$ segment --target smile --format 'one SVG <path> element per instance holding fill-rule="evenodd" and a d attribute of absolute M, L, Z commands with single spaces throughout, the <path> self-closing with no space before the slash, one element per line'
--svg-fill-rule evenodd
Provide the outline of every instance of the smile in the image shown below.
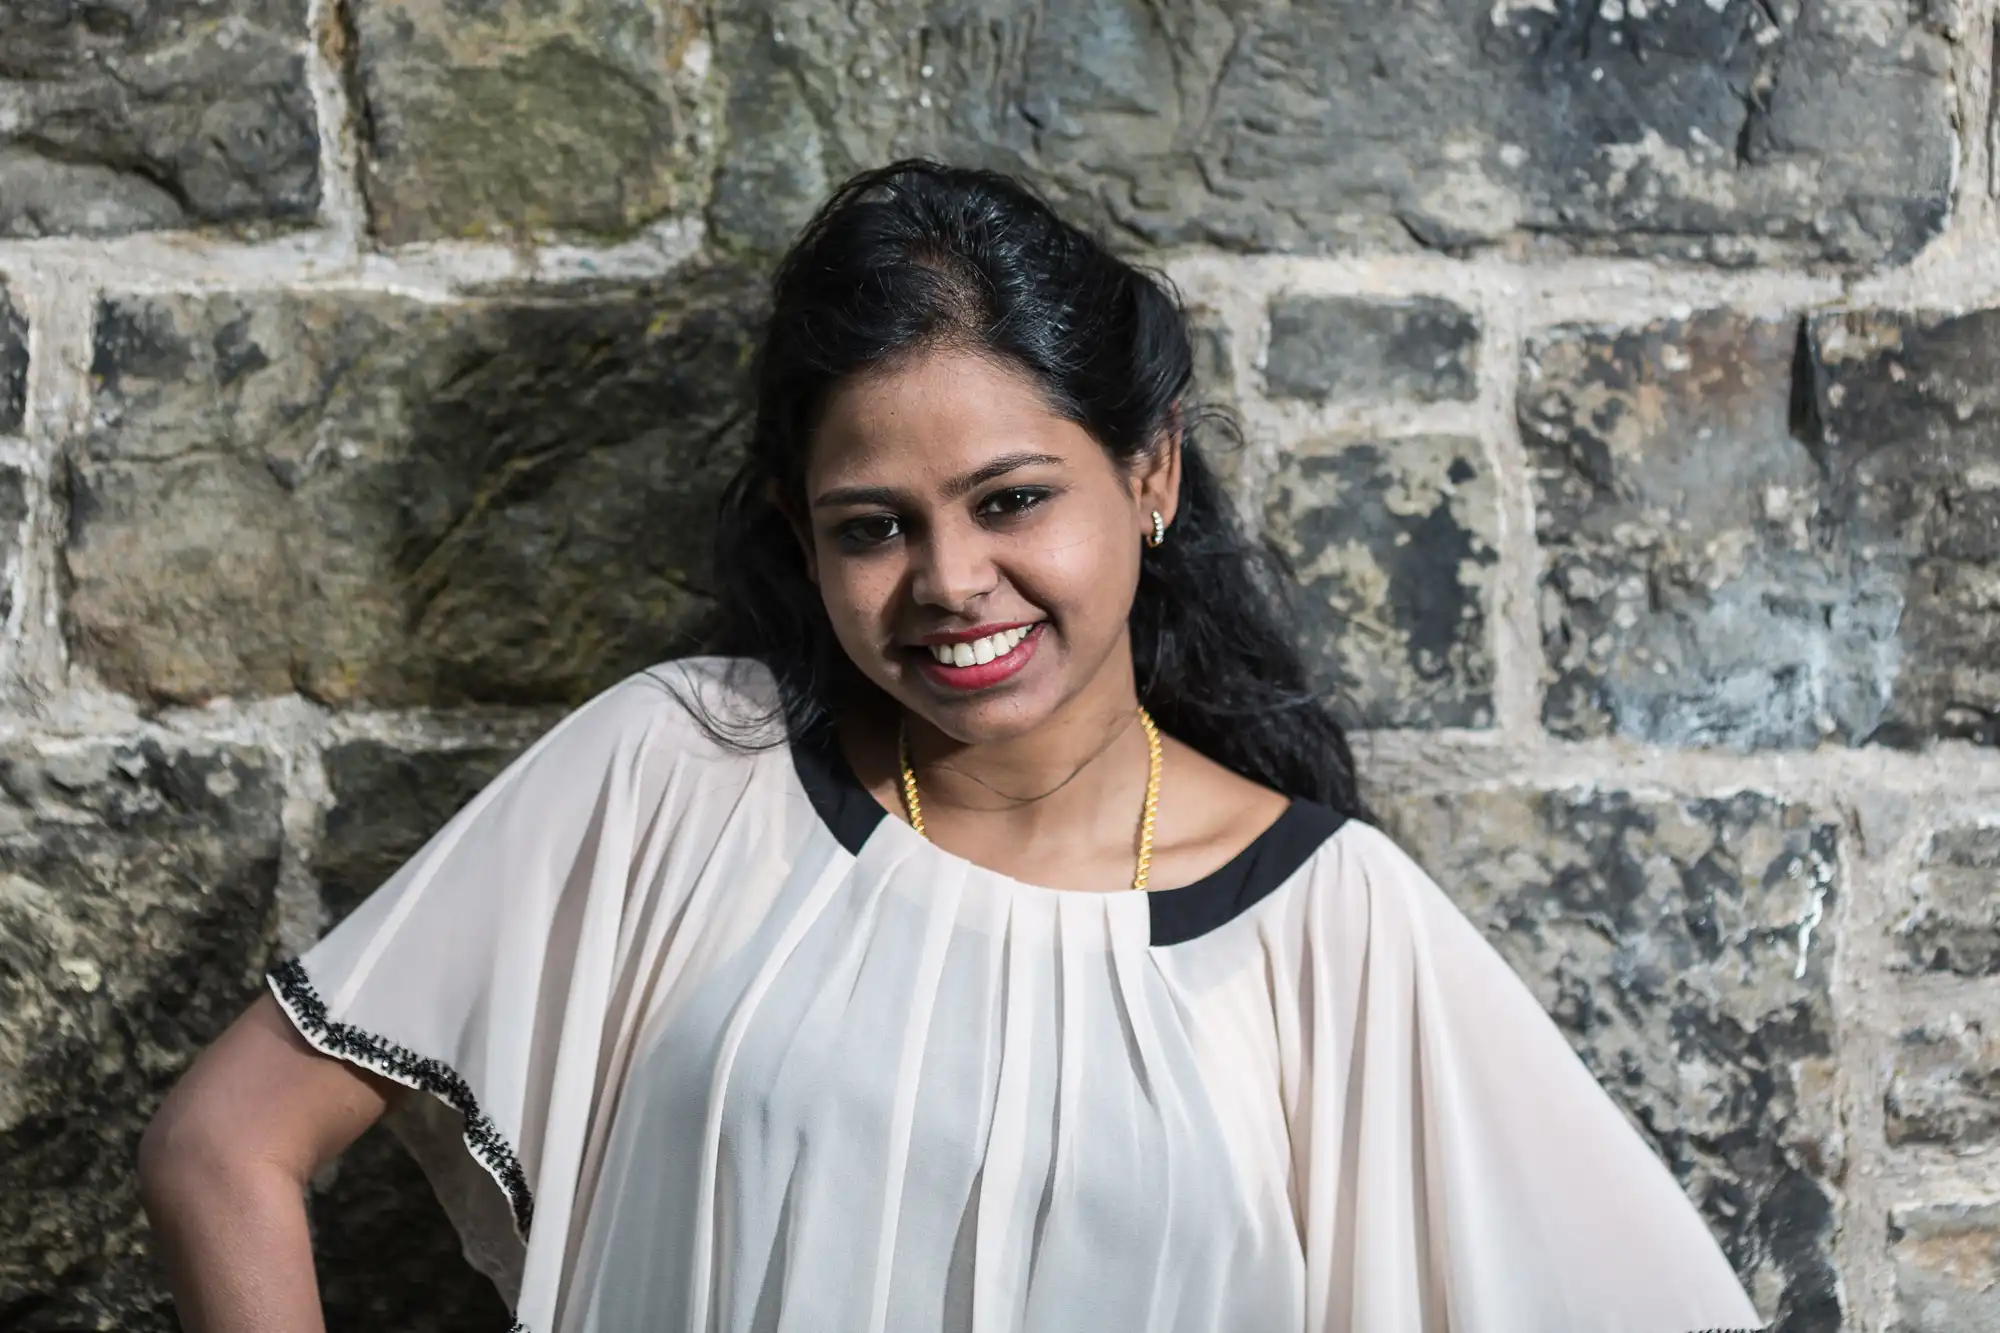
<path fill-rule="evenodd" d="M 962 668 L 977 665 L 985 665 L 1012 652 L 1028 634 L 1033 626 L 1020 626 L 971 641 L 952 644 L 934 644 L 929 646 L 930 653 L 940 664 Z"/>
<path fill-rule="evenodd" d="M 1033 656 L 1048 622 L 1039 621 L 1032 624 L 1001 629 L 978 638 L 952 643 L 927 644 L 916 650 L 920 672 L 934 684 L 955 691 L 974 691 L 991 687 L 1021 671 Z"/>

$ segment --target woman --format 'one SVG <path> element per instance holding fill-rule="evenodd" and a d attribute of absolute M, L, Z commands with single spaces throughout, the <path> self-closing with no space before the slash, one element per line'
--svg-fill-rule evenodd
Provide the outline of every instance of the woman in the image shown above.
<path fill-rule="evenodd" d="M 1367 820 L 1343 733 L 1319 703 L 1191 429 L 1189 332 L 1171 296 L 1003 177 L 907 161 L 854 179 L 832 197 L 782 266 L 757 371 L 754 439 L 721 518 L 714 654 L 639 671 L 563 718 L 307 954 L 188 1072 L 146 1137 L 145 1193 L 189 1328 L 208 1333 L 319 1327 L 300 1190 L 309 1175 L 391 1107 L 467 1242 L 529 1330 L 1024 1330 L 1669 1333 L 1754 1326 L 1756 1315 L 1694 1210 L 1501 960 L 1415 864 Z"/>

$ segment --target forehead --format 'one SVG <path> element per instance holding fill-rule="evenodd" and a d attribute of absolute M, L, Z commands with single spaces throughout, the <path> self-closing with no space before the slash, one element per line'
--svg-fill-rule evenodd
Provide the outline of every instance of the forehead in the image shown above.
<path fill-rule="evenodd" d="M 1053 412 L 1028 375 L 971 352 L 940 349 L 851 378 L 832 392 L 816 429 L 808 458 L 807 479 L 810 488 L 847 484 L 920 484 L 924 479 L 957 476 L 998 454 L 1031 449 L 1075 461 L 1104 452 L 1083 428 Z"/>

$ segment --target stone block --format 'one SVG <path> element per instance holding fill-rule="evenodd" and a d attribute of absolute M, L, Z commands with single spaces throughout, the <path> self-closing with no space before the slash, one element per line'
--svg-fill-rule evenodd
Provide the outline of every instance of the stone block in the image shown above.
<path fill-rule="evenodd" d="M 1956 147 L 1952 25 L 1931 7 L 1817 6 L 1744 0 L 1642 5 L 1425 0 L 1397 7 L 1393 24 L 1360 0 L 1271 5 L 1254 0 L 1195 0 L 1167 7 L 1123 0 L 1031 7 L 924 0 L 777 0 L 718 7 L 714 41 L 726 144 L 708 220 L 727 243 L 774 249 L 803 220 L 830 182 L 908 150 L 1023 173 L 1080 218 L 1132 244 L 1318 253 L 1355 247 L 1464 247 L 1517 235 L 1563 239 L 1585 247 L 1739 261 L 1780 255 L 1875 263 L 1908 257 L 1939 231 L 1950 209 Z"/>
<path fill-rule="evenodd" d="M 25 420 L 27 381 L 29 365 L 29 327 L 26 319 L 12 302 L 5 288 L 0 285 L 0 434 L 19 431 Z"/>
<path fill-rule="evenodd" d="M 1424 403 L 1474 398 L 1479 328 L 1473 315 L 1452 303 L 1434 298 L 1394 300 L 1288 295 L 1272 301 L 1269 312 L 1269 342 L 1264 377 L 1271 396 L 1323 403 L 1401 401 Z"/>
<path fill-rule="evenodd" d="M 1699 1206 L 1764 1317 L 1786 1333 L 1829 1333 L 1843 1326 L 1834 1253 L 1843 1142 L 1832 1098 L 1836 1028 L 1829 992 L 1841 833 L 1833 816 L 1754 792 L 1697 800 L 1605 790 L 1498 789 L 1370 793 L 1388 826 L 1523 978 L 1612 1097 L 1620 1103 Z"/>
<path fill-rule="evenodd" d="M 1885 1125 L 1889 1144 L 1929 1144 L 1974 1151 L 2000 1138 L 2000 1033 L 1995 1024 L 1955 1014 L 1904 1032 L 1892 1053 L 1893 1065 L 1885 1097 Z"/>
<path fill-rule="evenodd" d="M 175 1325 L 139 1207 L 135 1166 L 138 1136 L 165 1093 L 191 1060 L 262 991 L 261 970 L 275 954 L 275 898 L 281 839 L 282 774 L 277 759 L 246 745 L 179 751 L 145 741 L 65 743 L 42 754 L 21 741 L 0 748 L 0 1308 L 8 1326 L 25 1330 L 96 1329 L 171 1330 Z"/>
<path fill-rule="evenodd" d="M 1806 748 L 1828 739 L 1858 744 L 1873 736 L 1897 687 L 1902 586 L 1890 570 L 1846 556 L 1847 536 L 1830 513 L 1821 468 L 1792 394 L 1799 341 L 1797 322 L 1710 311 L 1630 329 L 1566 327 L 1533 341 L 1526 354 L 1517 407 L 1537 502 L 1537 534 L 1548 557 L 1541 589 L 1541 621 L 1550 677 L 1542 718 L 1552 732 L 1571 739 L 1615 734 L 1665 745 Z"/>
<path fill-rule="evenodd" d="M 1539 534 L 1551 558 L 1543 586 L 1544 641 L 1553 676 L 1543 719 L 1560 736 L 1624 735 L 1666 744 L 1801 748 L 1825 741 L 1916 746 L 1940 737 L 2000 744 L 2000 570 L 2000 390 L 2000 310 L 1948 318 L 1867 311 L 1817 316 L 1805 326 L 1713 311 L 1636 329 L 1560 329 L 1531 345 L 1519 395 L 1521 427 L 1537 486 Z"/>
<path fill-rule="evenodd" d="M 1971 977 L 2000 975 L 2000 826 L 1970 824 L 1942 828 L 1932 834 L 1910 888 L 1909 910 L 1896 928 L 1910 963 L 1916 969 Z"/>
<path fill-rule="evenodd" d="M 1280 460 L 1265 504 L 1266 531 L 1290 559 L 1298 579 L 1295 610 L 1320 683 L 1347 696 L 1359 725 L 1375 727 L 1486 727 L 1492 725 L 1493 668 L 1488 630 L 1498 517 L 1492 473 L 1478 440 L 1446 436 L 1307 442 Z"/>
<path fill-rule="evenodd" d="M 1911 1205 L 1892 1210 L 1889 1231 L 1895 1290 L 1894 1313 L 1888 1333 L 1987 1333 L 2000 1326 L 2000 1204 L 1976 1202 Z"/>
<path fill-rule="evenodd" d="M 760 297 L 738 274 L 709 270 L 657 288 L 428 302 L 363 292 L 262 292 L 107 297 L 96 325 L 94 429 L 69 448 L 68 632 L 75 654 L 111 685 L 148 701 L 299 692 L 331 704 L 576 703 L 636 668 L 675 654 L 700 606 L 714 502 L 735 461 L 744 412 L 741 388 Z"/>
<path fill-rule="evenodd" d="M 408 752 L 378 741 L 356 740 L 330 747 L 323 760 L 332 799 L 312 861 L 330 923 L 346 916 L 503 769 L 522 747 L 483 745 L 445 751 Z"/>
<path fill-rule="evenodd" d="M 311 222 L 319 204 L 319 137 L 305 65 L 307 0 L 37 0 L 0 7 L 0 236 L 101 235 L 228 224 L 247 229 Z"/>
<path fill-rule="evenodd" d="M 662 215 L 698 207 L 705 197 L 713 134 L 699 103 L 710 48 L 695 5 L 644 0 L 567 0 L 563 4 L 461 3 L 456 0 L 353 0 L 356 82 L 366 105 L 363 185 L 375 229 L 388 242 L 561 232 L 610 236 L 625 234 Z"/>
<path fill-rule="evenodd" d="M 1880 729 L 1883 741 L 1907 746 L 1931 737 L 1954 737 L 2000 745 L 2000 627 L 2000 309 L 1949 317 L 1879 311 L 1834 313 L 1810 321 L 1811 426 L 1817 461 L 1828 477 L 1826 509 L 1844 536 L 1848 560 L 1901 592 L 1893 688 Z"/>

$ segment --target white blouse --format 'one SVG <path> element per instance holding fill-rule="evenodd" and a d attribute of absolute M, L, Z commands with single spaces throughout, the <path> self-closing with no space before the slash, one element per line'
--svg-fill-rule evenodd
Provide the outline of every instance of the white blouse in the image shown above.
<path fill-rule="evenodd" d="M 1003 1333 L 1687 1333 L 1762 1324 L 1697 1212 L 1507 965 L 1416 864 L 1378 829 L 1301 800 L 1223 869 L 1181 889 L 1086 894 L 1024 884 L 941 850 L 879 807 L 830 746 L 739 751 L 710 740 L 680 699 L 740 718 L 772 701 L 770 675 L 752 663 L 709 658 L 666 663 L 628 677 L 572 712 L 522 754 L 316 946 L 269 977 L 286 1012 L 316 1048 L 421 1090 L 390 1121 L 422 1163 L 467 1246 L 531 1333 Z"/>

